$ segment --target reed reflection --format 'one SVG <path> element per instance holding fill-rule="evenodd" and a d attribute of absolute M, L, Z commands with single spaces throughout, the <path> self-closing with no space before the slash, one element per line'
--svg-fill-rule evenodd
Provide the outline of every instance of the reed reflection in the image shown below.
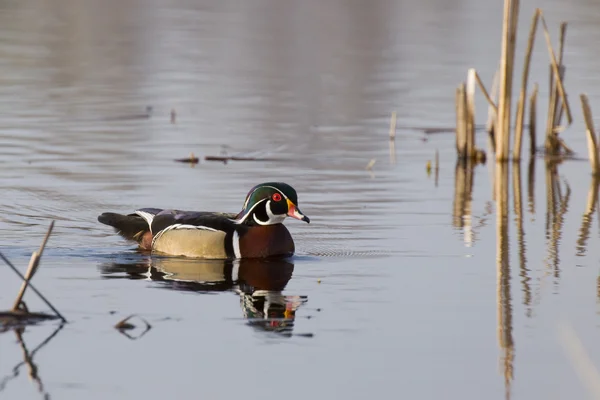
<path fill-rule="evenodd" d="M 532 294 L 531 292 L 529 270 L 527 267 L 526 246 L 525 239 L 525 232 L 523 222 L 522 184 L 521 183 L 521 167 L 519 163 L 514 163 L 513 166 L 512 176 L 513 190 L 513 202 L 517 235 L 517 239 L 519 262 L 520 275 L 521 279 L 523 295 L 523 303 L 526 307 L 526 314 L 529 318 L 532 314 L 531 305 Z"/>
<path fill-rule="evenodd" d="M 250 326 L 265 332 L 273 332 L 288 337 L 293 335 L 296 311 L 302 305 L 307 302 L 307 297 L 284 295 L 283 292 L 293 274 L 294 264 L 288 259 L 204 260 L 172 257 L 148 257 L 136 262 L 108 263 L 99 266 L 106 278 L 114 278 L 125 277 L 131 279 L 147 279 L 158 282 L 166 289 L 193 292 L 233 292 L 239 296 L 243 315 Z"/>
<path fill-rule="evenodd" d="M 591 224 L 593 220 L 593 214 L 597 207 L 598 195 L 598 191 L 600 184 L 600 179 L 596 176 L 592 176 L 588 193 L 586 208 L 583 216 L 576 247 L 576 256 L 584 256 L 586 252 L 587 248 L 586 248 L 590 233 Z"/>
<path fill-rule="evenodd" d="M 0 392 L 4 391 L 9 383 L 20 375 L 21 367 L 26 366 L 30 381 L 34 383 L 38 391 L 44 399 L 49 399 L 50 395 L 47 391 L 43 383 L 38 365 L 34 361 L 34 357 L 36 353 L 46 346 L 63 328 L 65 324 L 61 324 L 53 331 L 40 343 L 32 350 L 29 349 L 23 337 L 23 334 L 27 328 L 23 326 L 11 329 L 3 332 L 4 333 L 11 331 L 15 332 L 16 342 L 19 346 L 22 352 L 23 359 L 14 366 L 9 374 L 3 377 L 0 381 Z"/>
<path fill-rule="evenodd" d="M 570 186 L 565 181 L 565 192 L 564 194 L 558 178 L 557 163 L 549 160 L 546 160 L 546 186 L 547 200 L 546 223 L 546 238 L 548 241 L 548 255 L 546 259 L 546 265 L 556 280 L 560 279 L 560 267 L 559 244 L 562 234 L 562 229 L 564 222 L 564 217 L 567 211 L 571 193 Z"/>
<path fill-rule="evenodd" d="M 497 233 L 496 238 L 497 251 L 496 255 L 497 273 L 497 326 L 499 345 L 501 352 L 500 358 L 505 382 L 505 386 L 506 398 L 510 398 L 511 386 L 514 376 L 514 370 L 513 366 L 515 354 L 513 337 L 512 333 L 513 329 L 513 325 L 510 283 L 509 245 L 508 228 L 508 219 L 509 215 L 508 206 L 508 165 L 505 163 L 498 163 L 495 167 L 495 180 L 494 184 L 496 196 Z"/>
<path fill-rule="evenodd" d="M 528 197 L 528 211 L 534 216 L 536 211 L 535 208 L 535 167 L 536 161 L 535 157 L 532 157 L 529 162 L 528 167 L 527 195 Z"/>
<path fill-rule="evenodd" d="M 467 246 L 471 245 L 473 241 L 472 232 L 472 198 L 474 174 L 474 166 L 471 160 L 462 160 L 458 159 L 455 168 L 455 185 L 453 209 L 453 226 L 462 229 L 464 233 L 464 241 Z"/>

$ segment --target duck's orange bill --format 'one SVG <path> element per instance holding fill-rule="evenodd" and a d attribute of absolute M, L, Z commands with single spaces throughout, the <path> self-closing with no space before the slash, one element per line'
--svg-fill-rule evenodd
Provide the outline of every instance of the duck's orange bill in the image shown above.
<path fill-rule="evenodd" d="M 287 198 L 288 210 L 287 215 L 290 217 L 303 221 L 310 223 L 310 219 L 306 216 L 302 214 L 295 204 L 294 204 L 288 199 Z"/>

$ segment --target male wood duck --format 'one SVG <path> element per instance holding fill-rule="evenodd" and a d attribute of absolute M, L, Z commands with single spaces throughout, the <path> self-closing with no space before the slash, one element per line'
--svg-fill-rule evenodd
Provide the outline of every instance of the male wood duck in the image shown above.
<path fill-rule="evenodd" d="M 237 214 L 214 212 L 198 212 L 167 209 L 147 208 L 138 209 L 131 214 L 104 213 L 98 217 L 99 222 L 114 227 L 120 235 L 127 239 L 136 241 L 141 249 L 164 254 L 211 259 L 260 258 L 276 256 L 288 257 L 294 254 L 295 248 L 291 234 L 282 223 L 287 216 L 310 223 L 310 219 L 299 211 L 296 191 L 288 184 L 280 182 L 267 182 L 255 186 L 248 192 L 241 212 Z"/>

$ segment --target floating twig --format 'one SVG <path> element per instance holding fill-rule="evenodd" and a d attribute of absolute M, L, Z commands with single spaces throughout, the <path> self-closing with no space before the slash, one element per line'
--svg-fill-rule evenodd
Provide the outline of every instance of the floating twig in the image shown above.
<path fill-rule="evenodd" d="M 176 159 L 174 161 L 178 162 L 195 164 L 199 163 L 199 158 L 194 155 L 194 153 L 190 153 L 190 156 L 186 158 Z"/>
<path fill-rule="evenodd" d="M 121 333 L 133 340 L 139 339 L 149 331 L 153 327 L 144 318 L 135 314 L 131 314 L 117 323 L 114 327 L 116 329 Z M 142 321 L 145 326 L 144 330 L 137 336 L 130 335 L 125 331 L 136 329 L 136 325 L 129 322 L 133 317 L 136 317 Z"/>

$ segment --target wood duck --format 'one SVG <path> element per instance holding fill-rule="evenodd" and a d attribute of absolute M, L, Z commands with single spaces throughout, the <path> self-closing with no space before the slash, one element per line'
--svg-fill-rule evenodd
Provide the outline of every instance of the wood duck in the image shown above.
<path fill-rule="evenodd" d="M 120 235 L 127 239 L 136 241 L 140 249 L 170 255 L 215 259 L 261 258 L 277 256 L 287 257 L 294 254 L 295 248 L 291 234 L 282 223 L 287 216 L 309 223 L 310 219 L 299 210 L 296 191 L 288 184 L 280 182 L 267 182 L 255 186 L 248 192 L 242 210 L 237 214 L 214 212 L 206 212 L 184 211 L 169 209 L 145 208 L 139 209 L 128 215 L 106 212 L 98 217 L 99 222 L 114 227 Z"/>

